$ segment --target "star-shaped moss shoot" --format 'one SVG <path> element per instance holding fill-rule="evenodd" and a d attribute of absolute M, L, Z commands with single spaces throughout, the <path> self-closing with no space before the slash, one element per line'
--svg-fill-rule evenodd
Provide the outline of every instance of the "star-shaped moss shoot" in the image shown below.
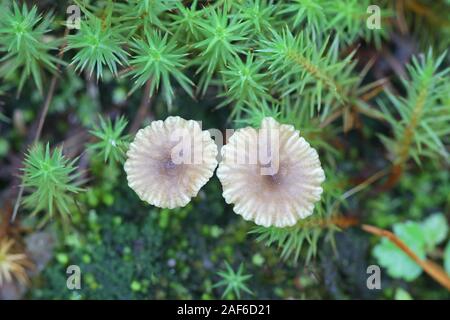
<path fill-rule="evenodd" d="M 165 121 L 157 120 L 138 132 L 128 151 L 125 166 L 129 186 L 135 191 L 142 200 L 158 207 L 171 209 L 184 206 L 190 202 L 191 198 L 196 196 L 201 188 L 211 177 L 217 165 L 217 148 L 208 131 L 202 131 L 198 122 L 191 120 L 186 120 L 179 117 L 168 117 Z"/>
<path fill-rule="evenodd" d="M 272 226 L 281 227 L 292 226 L 300 219 L 306 218 L 313 213 L 314 205 L 320 198 L 322 191 L 321 184 L 324 180 L 325 176 L 316 150 L 311 147 L 293 126 L 280 124 L 272 118 L 263 118 L 260 130 L 249 127 L 237 130 L 222 149 L 222 160 L 217 171 L 218 176 L 223 186 L 223 195 L 227 203 L 234 204 L 234 211 L 242 216 L 247 220 L 252 220 L 257 224 L 267 227 Z"/>
<path fill-rule="evenodd" d="M 33 266 L 31 262 L 24 253 L 19 253 L 13 252 L 13 248 L 14 242 L 12 239 L 4 238 L 0 240 L 0 288 L 7 283 L 9 283 L 15 280 L 19 281 L 22 284 L 27 284 L 29 280 L 26 270 L 31 268 Z"/>

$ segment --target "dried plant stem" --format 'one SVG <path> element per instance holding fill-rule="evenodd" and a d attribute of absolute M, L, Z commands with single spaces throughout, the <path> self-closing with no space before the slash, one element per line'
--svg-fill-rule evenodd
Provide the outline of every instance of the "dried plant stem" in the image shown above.
<path fill-rule="evenodd" d="M 42 107 L 40 112 L 38 125 L 36 131 L 33 141 L 33 145 L 37 143 L 41 137 L 42 131 L 46 116 L 48 113 L 49 107 L 53 98 L 56 86 L 57 80 L 56 73 L 52 78 L 49 90 L 44 103 Z M 14 222 L 18 212 L 23 195 L 24 191 L 24 186 L 25 185 L 21 184 L 14 207 L 13 214 L 11 218 L 11 222 Z"/>
<path fill-rule="evenodd" d="M 56 75 L 54 75 L 51 80 L 51 81 L 48 93 L 43 106 L 40 112 L 39 119 L 38 127 L 37 127 L 34 139 L 33 144 L 37 143 L 41 136 L 43 127 L 45 120 L 46 116 L 48 113 L 49 107 L 53 98 L 56 87 L 57 79 Z"/>
<path fill-rule="evenodd" d="M 387 190 L 395 186 L 400 179 L 403 173 L 403 169 L 405 164 L 409 157 L 409 151 L 414 139 L 414 133 L 416 129 L 419 124 L 423 111 L 428 93 L 427 88 L 423 88 L 419 93 L 416 104 L 413 109 L 411 119 L 404 131 L 402 139 L 398 142 L 399 144 L 399 150 L 394 164 L 392 167 L 391 172 L 387 181 L 382 189 Z"/>
<path fill-rule="evenodd" d="M 431 277 L 441 285 L 450 291 L 450 278 L 444 270 L 440 266 L 429 260 L 423 260 L 418 257 L 407 245 L 394 234 L 392 232 L 385 230 L 369 225 L 364 224 L 360 226 L 363 230 L 374 235 L 386 238 L 394 244 L 406 254 L 414 261 Z"/>
<path fill-rule="evenodd" d="M 430 23 L 441 27 L 449 27 L 450 23 L 448 20 L 442 18 L 442 17 L 438 16 L 431 10 L 424 5 L 416 1 L 412 0 L 407 0 L 406 3 L 406 7 L 418 15 L 424 16 Z"/>
<path fill-rule="evenodd" d="M 322 221 L 321 226 L 328 226 L 333 225 L 338 227 L 342 229 L 345 229 L 351 227 L 356 226 L 360 224 L 359 218 L 352 216 L 348 216 L 338 215 Z"/>
<path fill-rule="evenodd" d="M 399 29 L 400 30 L 402 34 L 407 34 L 408 30 L 408 28 L 404 13 L 404 6 L 405 6 L 404 2 L 409 0 L 404 0 L 402 1 L 397 1 L 395 7 L 396 5 L 396 10 L 397 22 Z"/>
<path fill-rule="evenodd" d="M 450 291 L 450 278 L 444 269 L 429 259 L 423 260 L 416 255 L 407 245 L 392 232 L 373 226 L 365 224 L 360 224 L 359 220 L 357 217 L 337 215 L 336 216 L 329 218 L 317 220 L 311 223 L 315 226 L 325 227 L 329 227 L 333 225 L 342 229 L 345 229 L 356 226 L 360 226 L 362 230 L 371 234 L 374 235 L 386 238 L 390 241 L 411 258 L 416 263 L 432 278 L 442 286 Z"/>
<path fill-rule="evenodd" d="M 371 176 L 353 188 L 345 192 L 341 197 L 342 200 L 346 199 L 364 189 L 372 184 L 376 181 L 385 176 L 388 172 L 386 169 L 382 169 Z"/>
<path fill-rule="evenodd" d="M 61 65 L 58 63 L 56 67 L 56 70 L 52 77 L 48 93 L 43 104 L 39 115 L 39 119 L 37 128 L 33 140 L 33 144 L 36 144 L 39 140 L 41 136 L 46 117 L 51 103 L 53 99 L 57 83 L 57 79 L 58 75 Z M 16 200 L 12 216 L 10 222 L 13 223 L 17 215 L 22 199 L 24 191 L 24 186 L 25 185 L 21 184 Z M 58 54 L 58 58 L 62 59 L 67 42 L 65 41 L 61 46 Z M 64 35 L 64 39 L 66 39 L 70 29 L 66 29 Z"/>
<path fill-rule="evenodd" d="M 339 97 L 344 103 L 348 103 L 348 98 L 343 92 L 343 88 L 331 77 L 325 73 L 321 70 L 309 60 L 305 57 L 298 53 L 293 51 L 287 52 L 287 57 L 292 61 L 300 66 L 310 74 L 314 78 L 318 80 L 323 82 L 327 87 L 334 91 L 336 91 Z"/>
<path fill-rule="evenodd" d="M 324 218 L 309 219 L 301 224 L 301 228 L 311 228 L 315 227 L 326 228 L 334 226 L 342 229 L 346 229 L 354 226 L 358 226 L 360 223 L 359 218 L 352 216 L 346 216 L 337 214 L 330 217 Z"/>
<path fill-rule="evenodd" d="M 0 227 L 0 240 L 8 234 L 9 221 L 11 217 L 12 213 L 12 210 L 11 205 L 9 201 L 6 201 L 3 208 L 0 209 L 0 215 L 3 215 L 3 219 L 1 220 Z"/>
<path fill-rule="evenodd" d="M 400 179 L 400 178 L 403 173 L 403 165 L 399 164 L 394 164 L 391 169 L 388 179 L 387 179 L 385 184 L 381 187 L 381 190 L 384 191 L 388 190 L 394 187 Z"/>
<path fill-rule="evenodd" d="M 148 80 L 145 87 L 140 106 L 134 118 L 129 130 L 130 134 L 135 134 L 138 130 L 142 122 L 145 117 L 150 111 L 150 107 L 151 99 L 150 94 L 151 84 L 151 80 Z"/>

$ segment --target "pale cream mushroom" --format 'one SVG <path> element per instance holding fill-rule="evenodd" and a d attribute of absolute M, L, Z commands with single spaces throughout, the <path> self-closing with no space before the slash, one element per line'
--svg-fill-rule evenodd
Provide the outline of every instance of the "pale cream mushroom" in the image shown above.
<path fill-rule="evenodd" d="M 164 121 L 154 121 L 148 126 L 138 132 L 127 153 L 127 159 L 124 166 L 127 176 L 129 186 L 136 192 L 140 199 L 158 207 L 171 209 L 184 206 L 190 202 L 191 198 L 196 196 L 201 188 L 211 178 L 217 165 L 217 148 L 208 131 L 202 131 L 198 122 L 191 120 L 186 120 L 180 117 L 169 117 Z"/>
<path fill-rule="evenodd" d="M 247 128 L 239 129 L 231 136 L 228 142 L 222 149 L 222 160 L 217 171 L 217 175 L 223 185 L 223 195 L 227 203 L 234 204 L 234 211 L 243 216 L 247 220 L 251 220 L 258 224 L 266 227 L 273 226 L 280 227 L 293 226 L 299 219 L 303 219 L 313 214 L 314 204 L 320 199 L 322 192 L 321 184 L 324 180 L 325 176 L 317 153 L 292 125 L 280 124 L 272 118 L 264 118 L 261 125 L 261 129 Z"/>

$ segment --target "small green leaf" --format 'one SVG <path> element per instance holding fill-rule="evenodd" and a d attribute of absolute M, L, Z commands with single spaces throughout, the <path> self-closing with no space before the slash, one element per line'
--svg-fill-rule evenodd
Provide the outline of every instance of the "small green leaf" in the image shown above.
<path fill-rule="evenodd" d="M 387 239 L 383 238 L 381 242 L 373 249 L 373 254 L 381 265 L 386 268 L 389 275 L 395 278 L 401 278 L 407 281 L 415 280 L 422 272 L 421 266 L 419 266 L 399 248 Z M 394 225 L 394 232 L 419 258 L 424 259 L 426 255 L 425 250 L 425 238 L 420 224 L 413 222 L 408 222 Z"/>
<path fill-rule="evenodd" d="M 446 219 L 444 215 L 440 213 L 436 213 L 426 219 L 422 224 L 422 228 L 426 242 L 427 250 L 431 250 L 437 245 L 446 239 L 448 231 L 448 227 Z"/>
<path fill-rule="evenodd" d="M 450 240 L 447 244 L 447 245 L 444 252 L 444 266 L 447 273 L 448 274 L 450 275 Z"/>
<path fill-rule="evenodd" d="M 264 264 L 265 260 L 263 256 L 261 254 L 257 253 L 258 254 L 253 255 L 252 259 L 252 263 L 257 266 L 260 267 Z"/>
<path fill-rule="evenodd" d="M 397 288 L 395 294 L 395 300 L 413 300 L 413 299 L 409 293 L 405 290 L 401 288 Z"/>
<path fill-rule="evenodd" d="M 134 280 L 131 284 L 131 286 L 130 286 L 132 290 L 133 291 L 138 292 L 136 291 L 140 291 L 142 287 L 140 283 L 138 281 Z"/>

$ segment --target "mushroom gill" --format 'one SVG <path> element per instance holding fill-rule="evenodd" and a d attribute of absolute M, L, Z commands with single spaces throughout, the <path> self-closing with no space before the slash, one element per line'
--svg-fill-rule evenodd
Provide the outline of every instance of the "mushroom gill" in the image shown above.
<path fill-rule="evenodd" d="M 124 166 L 127 176 L 129 186 L 136 192 L 140 199 L 158 207 L 171 209 L 184 206 L 190 202 L 191 198 L 196 196 L 201 188 L 211 177 L 217 165 L 217 148 L 208 131 L 202 131 L 198 122 L 191 120 L 186 120 L 180 117 L 169 117 L 165 120 L 153 121 L 150 125 L 138 132 L 127 153 L 127 159 Z"/>
<path fill-rule="evenodd" d="M 217 171 L 218 176 L 223 186 L 223 195 L 227 203 L 234 204 L 234 211 L 243 216 L 247 220 L 252 220 L 257 224 L 267 227 L 272 226 L 281 227 L 292 226 L 300 219 L 306 218 L 313 213 L 314 205 L 320 198 L 322 191 L 321 184 L 324 180 L 325 176 L 317 153 L 292 125 L 280 124 L 272 118 L 264 118 L 260 129 L 248 128 L 239 129 L 230 137 L 229 141 L 222 149 L 222 160 Z"/>

